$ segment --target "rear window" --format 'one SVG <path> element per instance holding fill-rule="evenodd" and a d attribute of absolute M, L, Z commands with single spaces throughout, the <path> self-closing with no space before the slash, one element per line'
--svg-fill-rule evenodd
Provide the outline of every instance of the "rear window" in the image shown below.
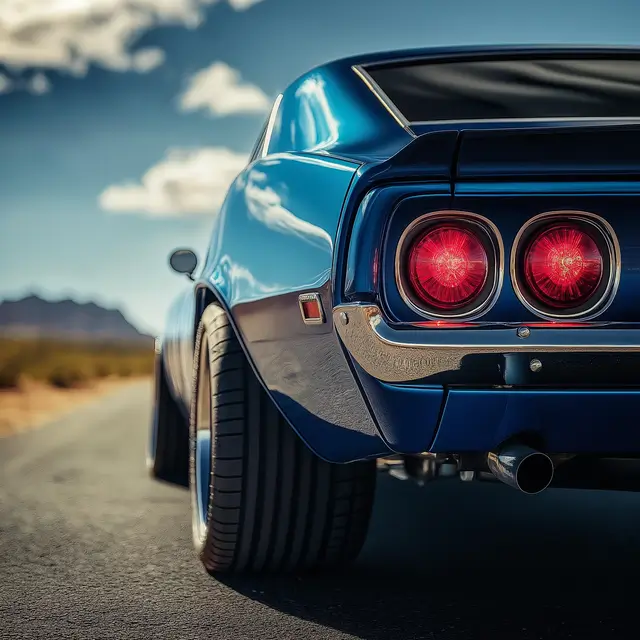
<path fill-rule="evenodd" d="M 566 118 L 619 118 L 640 116 L 640 60 L 617 58 L 604 59 L 523 59 L 446 62 L 434 62 L 365 70 L 409 122 L 458 120 L 543 119 Z"/>

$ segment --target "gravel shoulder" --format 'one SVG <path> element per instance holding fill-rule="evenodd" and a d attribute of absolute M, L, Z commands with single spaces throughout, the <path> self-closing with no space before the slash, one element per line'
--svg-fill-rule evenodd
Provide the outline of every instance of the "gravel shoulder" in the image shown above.
<path fill-rule="evenodd" d="M 79 407 L 88 403 L 93 402 L 118 391 L 124 387 L 140 382 L 139 378 L 131 379 L 114 378 L 95 381 L 87 387 L 66 389 L 56 388 L 46 384 L 34 381 L 27 381 L 18 389 L 0 390 L 0 438 L 43 426 L 73 411 Z"/>

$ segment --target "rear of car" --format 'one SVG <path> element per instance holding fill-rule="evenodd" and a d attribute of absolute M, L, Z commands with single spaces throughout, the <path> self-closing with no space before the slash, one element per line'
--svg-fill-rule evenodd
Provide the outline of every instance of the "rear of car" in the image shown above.
<path fill-rule="evenodd" d="M 482 478 L 488 471 L 533 494 L 550 484 L 556 466 L 555 485 L 635 487 L 635 480 L 609 459 L 636 456 L 640 452 L 638 354 L 640 348 L 639 205 L 640 61 L 633 52 L 499 52 L 365 65 L 359 69 L 379 99 L 415 139 L 388 164 L 386 184 L 367 184 L 366 170 L 352 196 L 352 214 L 343 231 L 345 257 L 339 303 L 334 308 L 335 323 L 390 449 L 428 460 L 426 476 L 436 477 L 441 464 L 461 472 L 464 479 Z M 440 174 L 419 179 L 420 162 L 441 168 Z M 528 465 L 535 466 L 536 477 L 520 483 Z M 503 472 L 505 459 L 515 460 L 513 473 Z"/>
<path fill-rule="evenodd" d="M 345 564 L 356 557 L 365 539 L 379 470 L 400 468 L 419 481 L 458 476 L 463 480 L 500 480 L 530 495 L 552 486 L 635 490 L 639 488 L 640 332 L 640 50 L 574 48 L 411 50 L 338 61 L 309 71 L 277 98 L 248 165 L 233 182 L 217 217 L 204 267 L 195 278 L 195 255 L 181 271 L 196 281 L 174 305 L 158 355 L 156 397 L 149 466 L 155 477 L 190 485 L 194 547 L 208 571 L 283 571 Z"/>

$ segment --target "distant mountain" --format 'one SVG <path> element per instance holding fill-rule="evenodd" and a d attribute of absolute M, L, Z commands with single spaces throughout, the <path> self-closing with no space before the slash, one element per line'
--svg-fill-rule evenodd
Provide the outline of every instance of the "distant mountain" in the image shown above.
<path fill-rule="evenodd" d="M 0 303 L 0 336 L 29 337 L 80 340 L 100 342 L 152 342 L 152 337 L 142 333 L 129 323 L 118 309 L 106 309 L 94 303 L 79 303 L 72 300 L 48 301 L 34 295 L 18 300 L 7 300 Z"/>

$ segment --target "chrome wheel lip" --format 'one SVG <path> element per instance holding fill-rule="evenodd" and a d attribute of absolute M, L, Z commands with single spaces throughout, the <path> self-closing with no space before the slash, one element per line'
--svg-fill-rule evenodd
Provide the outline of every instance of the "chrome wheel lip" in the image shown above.
<path fill-rule="evenodd" d="M 148 470 L 154 469 L 157 447 L 160 404 L 160 398 L 161 376 L 163 376 L 162 359 L 162 353 L 156 348 L 154 362 L 154 390 L 153 411 L 151 423 L 147 440 L 146 457 L 146 465 Z"/>
<path fill-rule="evenodd" d="M 194 518 L 194 535 L 201 539 L 205 536 L 208 523 L 208 513 L 210 494 L 211 442 L 211 435 L 210 431 L 200 430 L 196 432 L 196 437 L 194 457 L 195 471 L 195 485 L 194 489 L 195 493 Z"/>
<path fill-rule="evenodd" d="M 201 341 L 199 348 L 199 361 L 197 365 L 197 379 L 193 391 L 191 412 L 190 439 L 190 484 L 193 540 L 196 550 L 201 551 L 207 536 L 209 507 L 211 496 L 210 482 L 211 478 L 212 434 L 212 422 L 211 399 L 212 386 L 209 359 L 209 348 L 206 333 L 197 338 Z"/>
<path fill-rule="evenodd" d="M 147 468 L 150 469 L 154 466 L 155 462 L 157 444 L 158 430 L 158 418 L 157 414 L 158 410 L 157 405 L 154 409 L 154 414 L 152 419 L 152 423 L 147 442 L 146 463 Z"/>

